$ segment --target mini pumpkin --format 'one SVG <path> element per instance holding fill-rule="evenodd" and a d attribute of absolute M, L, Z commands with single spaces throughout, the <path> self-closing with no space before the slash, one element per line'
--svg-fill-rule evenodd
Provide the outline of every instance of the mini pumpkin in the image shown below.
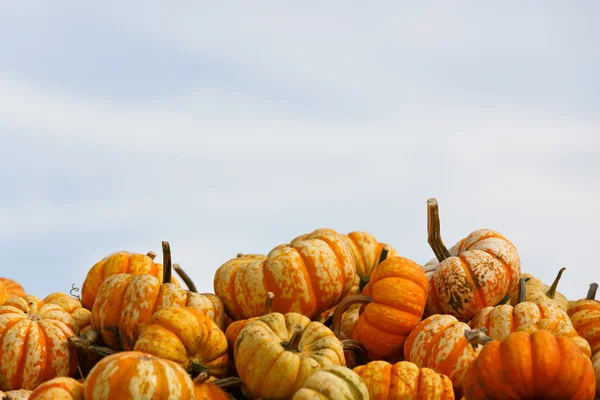
<path fill-rule="evenodd" d="M 527 273 L 521 275 L 525 280 L 527 287 L 527 296 L 525 301 L 536 303 L 536 304 L 549 302 L 553 303 L 566 312 L 569 306 L 569 303 L 566 297 L 557 291 L 558 284 L 566 268 L 562 267 L 559 271 L 557 276 L 550 286 L 546 285 L 540 280 Z M 516 305 L 519 299 L 518 292 L 518 285 L 513 288 L 509 294 L 511 297 L 511 305 Z"/>
<path fill-rule="evenodd" d="M 0 307 L 9 297 L 8 291 L 6 288 L 3 282 L 0 282 Z"/>
<path fill-rule="evenodd" d="M 84 385 L 78 381 L 70 377 L 58 377 L 45 382 L 38 386 L 30 395 L 29 400 L 84 400 Z"/>
<path fill-rule="evenodd" d="M 225 335 L 219 328 L 215 322 L 198 310 L 187 307 L 167 307 L 155 312 L 142 328 L 134 347 L 135 351 L 143 352 L 179 363 L 189 372 L 197 372 L 207 369 L 213 377 L 227 377 L 228 365 L 227 341 Z"/>
<path fill-rule="evenodd" d="M 5 392 L 4 392 L 0 390 L 0 400 L 27 400 L 29 399 L 32 392 L 32 390 L 20 389 L 18 390 L 13 390 Z"/>
<path fill-rule="evenodd" d="M 392 364 L 385 361 L 378 360 L 369 362 L 368 364 L 355 367 L 354 370 L 366 384 L 371 400 L 417 399 L 424 400 L 455 400 L 452 382 L 448 377 L 429 368 L 419 368 L 416 364 L 406 361 L 402 361 Z"/>
<path fill-rule="evenodd" d="M 13 297 L 7 300 L 0 308 L 0 390 L 33 389 L 43 382 L 59 376 L 72 376 L 76 371 L 78 359 L 77 349 L 68 342 L 68 338 L 78 334 L 77 324 L 70 314 L 59 306 L 54 304 L 46 304 L 37 297 L 29 295 L 24 297 Z"/>
<path fill-rule="evenodd" d="M 508 239 L 498 232 L 490 229 L 481 229 L 473 232 L 449 250 L 446 249 L 441 239 L 438 206 L 437 200 L 432 198 L 428 200 L 428 241 L 439 263 L 430 262 L 429 294 L 425 315 L 442 314 L 449 314 L 464 322 L 469 321 L 477 312 L 488 306 L 494 306 L 500 302 L 518 282 L 521 270 L 520 258 L 515 247 Z"/>
<path fill-rule="evenodd" d="M 501 342 L 493 340 L 484 345 L 479 355 L 470 365 L 464 377 L 464 393 L 466 398 L 472 400 L 516 399 L 527 400 L 557 398 L 568 400 L 593 400 L 596 386 L 593 367 L 589 358 L 584 355 L 574 341 L 566 337 L 557 337 L 545 330 L 537 330 L 532 333 L 526 332 L 513 332 Z"/>
<path fill-rule="evenodd" d="M 600 352 L 597 352 L 592 359 L 592 362 L 594 369 L 596 381 L 596 396 L 600 398 Z"/>
<path fill-rule="evenodd" d="M 593 354 L 600 352 L 600 301 L 595 300 L 595 297 L 598 286 L 596 283 L 591 283 L 586 299 L 575 301 L 568 310 L 568 314 L 574 327 L 581 337 L 587 340 L 591 347 L 592 353 Z"/>
<path fill-rule="evenodd" d="M 268 291 L 274 292 L 273 311 L 282 313 L 297 312 L 305 315 L 311 319 L 332 308 L 351 291 L 356 275 L 353 255 L 341 235 L 331 229 L 319 229 L 311 233 L 297 237 L 288 244 L 280 245 L 271 250 L 268 255 L 245 255 L 231 259 L 219 267 L 214 278 L 214 292 L 225 304 L 226 313 L 236 320 L 262 316 L 264 299 Z"/>
<path fill-rule="evenodd" d="M 273 312 L 248 323 L 239 333 L 234 350 L 234 359 L 236 368 L 240 377 L 247 387 L 252 396 L 279 399 L 289 398 L 303 386 L 308 377 L 321 368 L 331 365 L 345 365 L 345 360 L 343 346 L 330 329 L 318 322 L 313 322 L 307 317 L 298 313 L 289 313 L 283 314 Z"/>
<path fill-rule="evenodd" d="M 9 297 L 22 297 L 28 295 L 24 289 L 20 283 L 11 279 L 5 278 L 0 277 L 0 282 L 4 284 L 4 288 L 5 287 Z M 0 299 L 0 305 L 3 303 Z"/>
<path fill-rule="evenodd" d="M 195 400 L 231 400 L 230 395 L 214 383 L 217 380 L 209 375 L 211 374 L 206 370 L 200 373 L 193 381 L 194 386 Z"/>
<path fill-rule="evenodd" d="M 85 308 L 81 300 L 65 293 L 58 292 L 47 295 L 43 300 L 44 303 L 55 304 L 61 307 L 71 315 L 75 320 L 79 330 L 79 334 L 83 334 L 91 329 L 91 311 Z"/>
<path fill-rule="evenodd" d="M 307 379 L 302 387 L 294 395 L 292 400 L 369 400 L 369 393 L 365 384 L 357 373 L 346 367 L 337 365 L 332 365 L 320 369 L 314 373 Z"/>
<path fill-rule="evenodd" d="M 177 363 L 137 351 L 124 351 L 107 356 L 99 361 L 90 372 L 84 383 L 84 400 L 96 400 L 117 399 L 121 400 L 154 399 L 172 399 L 191 400 L 195 399 L 193 382 L 187 372 Z"/>

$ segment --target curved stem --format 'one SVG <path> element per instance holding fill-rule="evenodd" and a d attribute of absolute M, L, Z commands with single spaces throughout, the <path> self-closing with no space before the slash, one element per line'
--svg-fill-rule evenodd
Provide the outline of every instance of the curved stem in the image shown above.
<path fill-rule="evenodd" d="M 300 343 L 302 336 L 303 331 L 301 326 L 297 325 L 295 326 L 294 326 L 292 335 L 288 341 L 283 343 L 282 344 L 284 348 L 289 351 L 296 352 L 300 352 Z"/>
<path fill-rule="evenodd" d="M 388 253 L 389 255 L 389 250 L 387 247 L 383 246 L 378 260 L 371 270 L 371 272 L 380 264 L 387 259 Z M 370 277 L 369 276 L 360 278 L 359 287 L 359 291 L 360 289 L 361 293 L 365 286 L 369 283 Z"/>
<path fill-rule="evenodd" d="M 428 214 L 428 242 L 436 257 L 440 263 L 451 256 L 444 244 L 441 238 L 438 202 L 434 197 L 427 200 Z"/>
<path fill-rule="evenodd" d="M 210 379 L 211 375 L 209 369 L 207 369 L 200 371 L 198 374 L 193 380 L 194 383 L 202 383 Z"/>
<path fill-rule="evenodd" d="M 365 364 L 366 356 L 363 348 L 359 342 L 353 340 L 349 340 L 341 340 L 342 345 L 344 349 L 353 353 L 355 357 L 356 365 L 361 365 Z"/>
<path fill-rule="evenodd" d="M 590 284 L 589 290 L 586 297 L 587 300 L 595 300 L 596 294 L 598 288 L 598 284 L 597 283 L 594 283 Z"/>
<path fill-rule="evenodd" d="M 211 383 L 217 386 L 222 389 L 226 389 L 231 387 L 240 385 L 243 381 L 238 377 L 226 377 L 228 378 L 224 378 L 216 380 L 212 382 Z"/>
<path fill-rule="evenodd" d="M 181 268 L 179 264 L 176 263 L 172 265 L 172 266 L 175 271 L 178 275 L 184 282 L 188 288 L 191 292 L 197 293 L 197 289 L 194 283 L 187 273 Z"/>
<path fill-rule="evenodd" d="M 334 313 L 333 317 L 332 326 L 332 330 L 336 337 L 340 338 L 340 333 L 341 321 L 343 313 L 351 306 L 358 303 L 363 304 L 367 304 L 373 301 L 371 297 L 363 295 L 356 295 L 347 297 L 338 304 Z"/>
<path fill-rule="evenodd" d="M 166 241 L 162 241 L 163 261 L 163 284 L 171 283 L 172 279 L 172 272 L 171 255 L 170 244 Z"/>
<path fill-rule="evenodd" d="M 492 338 L 486 335 L 488 329 L 484 328 L 469 330 L 465 331 L 465 337 L 470 344 L 472 345 L 473 349 L 476 349 L 478 345 L 484 345 L 489 342 L 493 340 Z"/>
<path fill-rule="evenodd" d="M 84 353 L 94 352 L 102 356 L 107 356 L 116 353 L 117 351 L 105 346 L 100 346 L 95 344 L 98 339 L 100 335 L 99 331 L 92 330 L 87 332 L 87 333 L 78 337 L 74 336 L 68 337 L 68 342 Z"/>
<path fill-rule="evenodd" d="M 385 261 L 389 253 L 389 249 L 387 247 L 383 247 L 381 251 L 380 256 L 377 262 L 376 266 L 377 266 L 383 262 L 384 261 Z"/>
<path fill-rule="evenodd" d="M 562 267 L 559 271 L 557 276 L 549 289 L 546 293 L 546 294 L 549 298 L 554 299 L 555 297 L 558 284 L 559 280 L 560 280 L 563 273 L 566 269 L 566 267 Z"/>
<path fill-rule="evenodd" d="M 156 257 L 156 253 L 152 251 L 150 251 L 145 255 L 148 257 L 152 259 L 153 261 Z"/>
<path fill-rule="evenodd" d="M 522 303 L 526 301 L 527 290 L 525 280 L 522 276 L 519 280 L 518 287 L 518 297 L 517 304 Z"/>
<path fill-rule="evenodd" d="M 510 294 L 508 294 L 496 305 L 502 305 L 509 304 L 510 301 L 512 297 Z"/>
<path fill-rule="evenodd" d="M 273 300 L 275 296 L 274 293 L 269 291 L 265 299 L 264 308 L 264 315 L 270 314 L 272 311 Z"/>
<path fill-rule="evenodd" d="M 208 377 L 210 377 L 210 370 L 203 365 L 199 360 L 191 360 L 188 366 L 187 372 L 193 377 L 196 376 L 201 373 L 208 374 Z"/>

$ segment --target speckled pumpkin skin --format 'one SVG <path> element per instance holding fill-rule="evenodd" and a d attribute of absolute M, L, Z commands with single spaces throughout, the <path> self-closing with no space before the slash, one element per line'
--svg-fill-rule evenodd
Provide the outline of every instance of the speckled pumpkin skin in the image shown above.
<path fill-rule="evenodd" d="M 553 299 L 547 296 L 546 293 L 549 290 L 550 286 L 545 284 L 540 280 L 527 273 L 525 273 L 520 276 L 524 278 L 526 282 L 526 300 L 537 304 L 549 302 L 553 303 L 566 312 L 569 307 L 569 303 L 567 299 L 564 295 L 557 291 Z M 518 284 L 508 293 L 511 297 L 510 304 L 514 306 L 518 301 Z"/>
<path fill-rule="evenodd" d="M 277 246 L 267 255 L 246 255 L 232 259 L 219 267 L 214 278 L 214 293 L 224 302 L 226 313 L 236 320 L 262 316 L 264 309 L 264 299 L 269 291 L 275 294 L 272 311 L 282 313 L 297 312 L 305 315 L 311 319 L 332 308 L 351 290 L 356 275 L 353 256 L 340 234 L 330 229 L 320 229 L 311 233 L 297 237 L 288 244 Z"/>
<path fill-rule="evenodd" d="M 20 390 L 13 390 L 5 392 L 4 392 L 0 390 L 0 400 L 27 400 L 29 399 L 32 392 L 32 390 L 22 389 L 18 389 Z"/>
<path fill-rule="evenodd" d="M 423 400 L 451 400 L 455 399 L 452 382 L 448 377 L 429 368 L 420 368 L 415 364 L 407 361 L 403 361 L 392 364 L 385 361 L 372 361 L 367 364 L 355 367 L 354 370 L 366 384 L 370 395 L 370 400 L 418 399 Z"/>
<path fill-rule="evenodd" d="M 43 383 L 34 390 L 28 400 L 84 400 L 84 385 L 75 379 L 68 377 L 58 377 Z"/>
<path fill-rule="evenodd" d="M 575 329 L 576 329 L 580 336 L 587 340 L 591 347 L 593 355 L 600 352 L 600 301 L 594 300 L 578 300 L 572 304 L 568 311 L 568 314 Z"/>
<path fill-rule="evenodd" d="M 78 334 L 78 327 L 71 315 L 59 306 L 52 304 L 45 304 L 38 298 L 34 296 L 9 298 L 0 308 L 0 337 L 2 341 L 0 345 L 0 390 L 33 389 L 43 382 L 59 376 L 72 376 L 76 371 L 78 356 L 76 349 L 68 342 L 67 338 Z"/>
<path fill-rule="evenodd" d="M 423 267 L 429 278 L 429 295 L 425 315 L 442 314 L 452 315 L 462 322 L 466 322 L 472 319 L 475 314 L 485 307 L 497 305 L 518 282 L 521 271 L 521 265 L 519 256 L 515 247 L 508 239 L 498 232 L 487 229 L 482 229 L 474 232 L 449 249 L 450 257 L 439 263 L 434 258 Z"/>
<path fill-rule="evenodd" d="M 314 373 L 307 379 L 302 388 L 297 391 L 294 395 L 293 400 L 369 400 L 369 393 L 366 386 L 357 373 L 346 367 L 334 365 L 323 368 Z"/>
<path fill-rule="evenodd" d="M 22 297 L 28 295 L 24 289 L 21 284 L 11 279 L 5 278 L 0 278 L 0 283 L 4 284 L 8 295 L 8 297 Z M 0 305 L 3 303 L 0 297 Z"/>
<path fill-rule="evenodd" d="M 91 330 L 91 311 L 85 308 L 82 302 L 78 299 L 65 293 L 57 292 L 46 296 L 43 300 L 44 303 L 55 304 L 60 306 L 74 318 L 78 327 L 80 335 L 85 333 Z"/>

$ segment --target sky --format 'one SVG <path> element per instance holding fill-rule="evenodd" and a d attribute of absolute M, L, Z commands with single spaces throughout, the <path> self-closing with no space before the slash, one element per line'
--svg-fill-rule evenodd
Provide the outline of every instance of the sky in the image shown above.
<path fill-rule="evenodd" d="M 186 0 L 171 4 L 155 1 L 57 2 L 4 2 L 0 8 L 0 247 L 0 275 L 19 281 L 29 293 L 41 297 L 82 284 L 91 265 L 117 250 L 161 253 L 161 240 L 170 241 L 174 259 L 190 274 L 201 292 L 213 292 L 214 271 L 238 253 L 264 253 L 302 234 L 326 227 L 341 232 L 366 231 L 421 265 L 435 256 L 427 243 L 426 199 L 434 196 L 439 202 L 442 236 L 448 247 L 478 228 L 496 229 L 510 239 L 518 250 L 524 270 L 550 284 L 560 267 L 567 267 L 558 289 L 570 299 L 584 298 L 590 283 L 600 280 L 600 264 L 591 250 L 598 248 L 600 217 L 600 28 L 596 22 L 600 3 L 551 1 L 479 3 L 466 1 L 434 2 L 287 2 L 263 1 L 208 5 Z"/>

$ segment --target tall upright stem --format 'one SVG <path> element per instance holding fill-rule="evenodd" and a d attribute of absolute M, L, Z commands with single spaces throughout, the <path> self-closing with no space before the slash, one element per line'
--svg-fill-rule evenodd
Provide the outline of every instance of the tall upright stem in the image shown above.
<path fill-rule="evenodd" d="M 517 304 L 522 303 L 526 301 L 527 290 L 525 280 L 523 277 L 520 277 L 518 285 L 518 297 Z"/>
<path fill-rule="evenodd" d="M 550 287 L 546 293 L 546 294 L 549 298 L 554 299 L 556 294 L 557 287 L 563 273 L 566 269 L 566 267 L 562 267 L 559 271 L 557 276 Z"/>
<path fill-rule="evenodd" d="M 302 336 L 303 331 L 301 326 L 297 325 L 295 326 L 294 326 L 292 335 L 289 340 L 285 344 L 284 342 L 284 347 L 289 351 L 296 352 L 300 352 L 300 343 Z"/>
<path fill-rule="evenodd" d="M 185 271 L 181 268 L 179 264 L 175 263 L 172 266 L 173 268 L 186 285 L 191 292 L 197 293 L 197 289 L 193 281 Z"/>
<path fill-rule="evenodd" d="M 172 282 L 172 272 L 171 253 L 170 246 L 167 241 L 162 241 L 163 261 L 163 284 L 170 283 Z"/>
<path fill-rule="evenodd" d="M 590 284 L 589 290 L 586 297 L 587 300 L 595 300 L 596 294 L 598 288 L 598 284 L 597 283 L 594 283 Z"/>
<path fill-rule="evenodd" d="M 427 199 L 428 215 L 428 242 L 436 257 L 440 263 L 451 256 L 449 252 L 443 243 L 440 230 L 440 222 L 438 204 L 437 200 L 434 198 Z"/>
<path fill-rule="evenodd" d="M 273 292 L 269 291 L 265 299 L 264 308 L 264 315 L 270 314 L 272 311 L 273 300 L 275 296 Z"/>

